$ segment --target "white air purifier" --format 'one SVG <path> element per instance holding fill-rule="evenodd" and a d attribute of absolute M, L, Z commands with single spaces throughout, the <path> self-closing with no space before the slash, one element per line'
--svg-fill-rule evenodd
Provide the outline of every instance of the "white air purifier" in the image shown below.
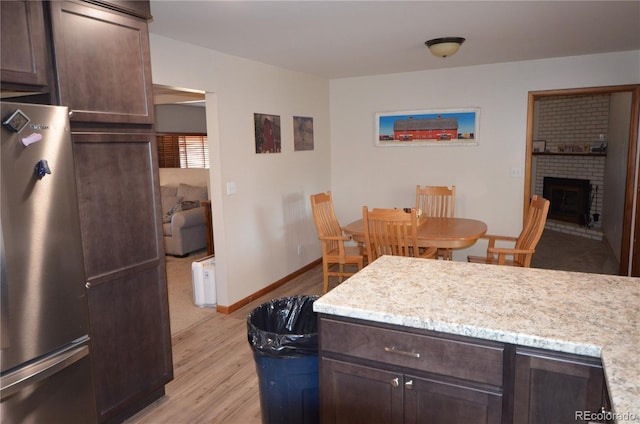
<path fill-rule="evenodd" d="M 201 307 L 215 307 L 217 300 L 216 295 L 215 272 L 215 256 L 208 256 L 200 260 L 192 262 L 192 275 L 193 293 L 194 305 Z"/>

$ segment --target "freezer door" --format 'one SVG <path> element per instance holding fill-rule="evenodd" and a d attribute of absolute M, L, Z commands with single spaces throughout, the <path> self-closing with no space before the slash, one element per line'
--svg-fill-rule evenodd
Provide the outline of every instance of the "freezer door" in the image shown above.
<path fill-rule="evenodd" d="M 39 424 L 44 423 L 77 424 L 88 424 L 97 422 L 97 417 L 91 381 L 91 372 L 88 354 L 88 340 L 85 338 L 38 361 L 25 366 L 5 375 L 0 381 L 0 420 L 4 423 Z"/>
<path fill-rule="evenodd" d="M 0 228 L 2 265 L 0 300 L 2 327 L 0 362 L 2 375 L 26 362 L 34 360 L 60 348 L 87 334 L 88 318 L 84 271 L 73 157 L 68 118 L 68 109 L 64 107 L 34 105 L 0 102 L 2 123 L 0 143 L 1 177 L 1 224 Z"/>

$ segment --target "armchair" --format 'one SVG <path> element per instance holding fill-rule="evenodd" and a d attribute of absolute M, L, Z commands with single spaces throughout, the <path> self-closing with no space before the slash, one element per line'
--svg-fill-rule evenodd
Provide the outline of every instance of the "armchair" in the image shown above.
<path fill-rule="evenodd" d="M 161 200 L 163 212 L 163 226 L 165 254 L 176 256 L 185 256 L 192 252 L 207 248 L 207 234 L 204 207 L 200 206 L 200 202 L 208 199 L 207 187 L 202 187 L 180 184 L 176 187 L 166 186 L 161 186 Z"/>
<path fill-rule="evenodd" d="M 363 217 L 366 247 L 370 262 L 383 255 L 391 255 L 413 257 L 428 259 L 435 257 L 437 253 L 437 247 L 420 248 L 417 241 L 417 232 L 418 222 L 415 207 L 408 213 L 401 209 L 375 209 L 369 210 L 367 206 L 363 206 Z"/>
<path fill-rule="evenodd" d="M 427 217 L 450 218 L 454 218 L 456 185 L 452 185 L 450 189 L 446 186 L 424 186 L 416 185 L 416 204 L 415 208 L 423 215 Z M 452 260 L 453 253 L 452 249 L 438 249 L 438 256 L 446 260 Z"/>
<path fill-rule="evenodd" d="M 362 270 L 364 258 L 358 247 L 345 245 L 351 238 L 343 233 L 334 211 L 331 193 L 330 192 L 311 195 L 311 199 L 312 211 L 314 220 L 322 246 L 323 272 L 323 293 L 328 292 L 329 282 L 329 277 L 333 276 L 338 277 L 340 283 L 346 277 L 353 275 L 355 273 L 345 269 L 345 265 L 355 265 L 358 270 Z M 336 264 L 338 266 L 338 270 L 333 270 Z"/>
<path fill-rule="evenodd" d="M 494 235 L 486 235 L 481 238 L 488 239 L 487 257 L 468 256 L 468 262 L 526 267 L 530 267 L 531 260 L 538 242 L 544 229 L 550 204 L 549 200 L 534 195 L 531 202 L 525 223 L 519 237 L 514 237 Z M 515 244 L 513 248 L 496 247 L 497 241 L 507 241 Z"/>

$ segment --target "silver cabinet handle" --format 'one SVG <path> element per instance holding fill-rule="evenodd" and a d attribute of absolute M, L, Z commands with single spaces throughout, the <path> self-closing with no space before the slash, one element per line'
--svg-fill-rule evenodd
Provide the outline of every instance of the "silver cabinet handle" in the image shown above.
<path fill-rule="evenodd" d="M 410 352 L 397 349 L 394 345 L 390 347 L 385 347 L 384 349 L 386 352 L 398 354 L 415 358 L 420 358 L 420 353 L 412 351 Z"/>
<path fill-rule="evenodd" d="M 399 385 L 399 379 L 397 378 L 395 378 L 391 380 L 391 383 L 392 387 L 398 387 Z"/>
<path fill-rule="evenodd" d="M 413 389 L 413 380 L 407 380 L 409 381 L 405 382 L 405 388 L 409 390 Z"/>

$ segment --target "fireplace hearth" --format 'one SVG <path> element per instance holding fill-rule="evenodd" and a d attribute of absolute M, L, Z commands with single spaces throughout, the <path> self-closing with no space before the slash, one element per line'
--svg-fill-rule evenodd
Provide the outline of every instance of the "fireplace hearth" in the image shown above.
<path fill-rule="evenodd" d="M 550 200 L 550 204 L 548 218 L 577 224 L 587 226 L 590 222 L 590 207 L 591 187 L 590 180 L 580 179 L 549 177 L 544 177 L 543 186 L 543 196 Z"/>

